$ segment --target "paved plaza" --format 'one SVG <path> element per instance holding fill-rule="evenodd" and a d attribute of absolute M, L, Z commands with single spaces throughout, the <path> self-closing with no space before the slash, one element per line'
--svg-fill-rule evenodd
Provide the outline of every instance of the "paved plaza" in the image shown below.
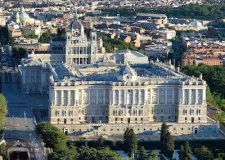
<path fill-rule="evenodd" d="M 33 115 L 32 110 L 33 105 L 37 103 L 37 101 L 30 101 L 30 97 L 29 97 L 21 92 L 19 87 L 17 84 L 9 83 L 4 83 L 2 89 L 3 94 L 6 98 L 8 106 L 8 115 L 7 115 L 4 127 L 5 129 L 4 133 L 6 141 L 21 141 L 26 142 L 26 143 L 30 149 L 30 154 L 32 159 L 40 160 L 44 160 L 47 158 L 46 157 L 43 153 L 43 149 L 40 140 L 36 134 L 35 130 L 36 120 Z"/>

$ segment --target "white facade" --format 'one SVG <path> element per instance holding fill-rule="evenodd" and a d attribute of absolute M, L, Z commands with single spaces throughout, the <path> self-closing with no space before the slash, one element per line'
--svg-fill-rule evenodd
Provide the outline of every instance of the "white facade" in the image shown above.
<path fill-rule="evenodd" d="M 102 134 L 111 135 L 118 134 L 122 135 L 127 127 L 132 127 L 136 133 L 141 133 L 146 131 L 153 132 L 158 131 L 162 122 L 168 122 L 173 134 L 179 133 L 184 134 L 218 134 L 218 127 L 217 123 L 207 122 L 206 83 L 201 77 L 197 78 L 186 76 L 179 72 L 176 72 L 174 68 L 171 64 L 166 65 L 159 62 L 147 64 L 139 63 L 134 63 L 130 66 L 127 59 L 125 64 L 116 63 L 112 60 L 108 59 L 105 53 L 102 62 L 95 62 L 95 55 L 97 51 L 96 36 L 94 32 L 91 36 L 91 40 L 89 42 L 84 34 L 82 24 L 76 19 L 72 24 L 71 30 L 67 34 L 65 61 L 65 64 L 59 63 L 44 62 L 35 57 L 23 60 L 20 67 L 23 89 L 24 92 L 29 93 L 37 92 L 48 93 L 49 97 L 49 117 L 50 123 L 58 127 L 66 133 L 70 133 L 77 132 L 81 133 L 85 131 L 84 136 L 94 136 Z M 140 60 L 134 58 L 133 62 Z"/>
<path fill-rule="evenodd" d="M 84 65 L 91 64 L 95 63 L 96 59 L 96 55 L 98 51 L 97 44 L 97 35 L 95 32 L 91 32 L 90 39 L 91 40 L 88 40 L 84 32 L 84 28 L 81 22 L 76 18 L 72 22 L 69 30 L 66 35 L 67 40 L 66 41 L 66 63 L 72 65 Z"/>

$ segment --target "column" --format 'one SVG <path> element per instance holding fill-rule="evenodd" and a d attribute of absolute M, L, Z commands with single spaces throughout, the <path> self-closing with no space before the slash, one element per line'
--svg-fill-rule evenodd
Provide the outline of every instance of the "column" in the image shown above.
<path fill-rule="evenodd" d="M 68 101 L 67 105 L 70 106 L 71 106 L 71 90 L 68 90 Z"/>
<path fill-rule="evenodd" d="M 77 105 L 77 101 L 76 90 L 74 90 L 74 105 Z"/>
<path fill-rule="evenodd" d="M 124 103 L 126 106 L 127 102 L 127 92 L 128 91 L 124 90 Z"/>
<path fill-rule="evenodd" d="M 106 91 L 107 90 L 103 89 L 103 104 L 107 103 L 105 101 L 105 97 Z"/>
<path fill-rule="evenodd" d="M 202 96 L 203 100 L 203 104 L 206 104 L 206 89 L 203 89 L 203 95 Z"/>
<path fill-rule="evenodd" d="M 61 105 L 64 106 L 64 90 L 61 90 Z"/>
<path fill-rule="evenodd" d="M 81 104 L 84 104 L 83 97 L 83 90 L 81 88 L 81 94 L 80 92 L 81 96 Z"/>
<path fill-rule="evenodd" d="M 184 104 L 185 100 L 185 95 L 184 97 L 185 93 L 184 89 L 182 89 L 182 104 Z"/>
<path fill-rule="evenodd" d="M 189 95 L 188 100 L 189 100 L 188 104 L 191 104 L 191 98 L 192 96 L 191 89 L 187 90 L 189 91 Z"/>
<path fill-rule="evenodd" d="M 157 104 L 159 104 L 159 97 L 160 99 L 159 94 L 159 88 L 157 88 Z"/>
<path fill-rule="evenodd" d="M 96 104 L 98 104 L 98 89 L 95 89 L 96 93 Z"/>
<path fill-rule="evenodd" d="M 110 101 L 111 105 L 114 105 L 114 101 L 115 95 L 114 90 L 111 90 L 110 93 L 111 93 L 110 96 Z"/>
<path fill-rule="evenodd" d="M 90 104 L 91 99 L 90 90 L 92 89 L 88 89 L 88 98 L 89 96 L 88 100 L 88 104 Z"/>
<path fill-rule="evenodd" d="M 57 91 L 54 91 L 54 106 L 57 106 L 58 105 L 57 100 Z"/>
<path fill-rule="evenodd" d="M 175 98 L 174 95 L 174 89 L 176 88 L 173 88 L 172 91 L 172 104 L 176 103 L 174 101 Z M 178 94 L 178 102 L 179 100 L 179 92 Z"/>
<path fill-rule="evenodd" d="M 198 104 L 198 89 L 196 89 L 195 92 L 195 104 Z"/>
<path fill-rule="evenodd" d="M 167 88 L 165 88 L 165 104 L 167 104 Z"/>
<path fill-rule="evenodd" d="M 118 90 L 118 103 L 120 106 L 121 102 L 121 92 L 122 91 Z"/>
<path fill-rule="evenodd" d="M 136 92 L 134 88 L 132 91 L 133 95 L 132 94 L 133 98 L 133 104 L 136 104 L 135 97 Z"/>

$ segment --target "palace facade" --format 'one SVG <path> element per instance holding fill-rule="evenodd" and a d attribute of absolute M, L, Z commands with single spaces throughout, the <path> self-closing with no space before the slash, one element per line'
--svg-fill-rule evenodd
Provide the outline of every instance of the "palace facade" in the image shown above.
<path fill-rule="evenodd" d="M 65 63 L 54 63 L 43 61 L 33 56 L 29 58 L 23 59 L 19 67 L 20 71 L 23 91 L 27 93 L 47 93 L 49 96 L 49 121 L 67 134 L 76 133 L 79 135 L 89 137 L 101 135 L 121 135 L 127 127 L 133 128 L 136 133 L 142 134 L 144 133 L 153 134 L 159 131 L 162 122 L 167 122 L 173 135 L 192 134 L 204 135 L 206 134 L 217 135 L 219 128 L 218 124 L 208 120 L 207 115 L 206 92 L 206 83 L 201 76 L 197 78 L 184 75 L 170 63 L 164 64 L 158 61 L 146 63 L 148 57 L 137 52 L 133 54 L 138 62 L 129 64 L 129 59 L 124 62 L 116 60 L 116 56 L 109 56 L 103 53 L 101 61 L 96 59 L 96 55 L 98 51 L 97 36 L 95 32 L 91 33 L 89 41 L 84 33 L 83 26 L 79 20 L 75 18 L 67 35 L 65 50 Z"/>

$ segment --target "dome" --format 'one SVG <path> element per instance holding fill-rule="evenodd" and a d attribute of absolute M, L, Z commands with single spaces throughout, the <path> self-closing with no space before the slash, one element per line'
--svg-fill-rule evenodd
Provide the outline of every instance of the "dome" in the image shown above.
<path fill-rule="evenodd" d="M 25 11 L 23 7 L 22 8 L 20 12 L 20 16 L 21 20 L 31 19 L 30 18 L 29 16 Z"/>
<path fill-rule="evenodd" d="M 84 35 L 84 28 L 81 22 L 81 21 L 75 19 L 75 20 L 71 22 L 70 28 L 71 32 L 75 34 L 75 36 L 80 36 Z"/>
<path fill-rule="evenodd" d="M 80 22 L 82 21 L 77 20 L 73 20 L 75 21 L 72 21 L 71 25 L 71 29 L 82 29 L 83 27 L 82 23 Z"/>

